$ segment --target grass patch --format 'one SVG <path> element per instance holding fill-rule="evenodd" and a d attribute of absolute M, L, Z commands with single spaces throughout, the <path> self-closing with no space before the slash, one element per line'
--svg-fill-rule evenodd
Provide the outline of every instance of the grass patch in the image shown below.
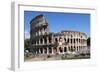
<path fill-rule="evenodd" d="M 73 55 L 75 56 L 66 55 L 65 56 L 61 56 L 62 61 L 63 60 L 67 60 L 78 59 L 89 59 L 90 57 L 90 55 L 86 55 L 82 56 L 81 55 L 77 56 Z"/>
<path fill-rule="evenodd" d="M 29 56 L 24 56 L 24 61 L 32 59 L 34 57 L 31 55 Z"/>

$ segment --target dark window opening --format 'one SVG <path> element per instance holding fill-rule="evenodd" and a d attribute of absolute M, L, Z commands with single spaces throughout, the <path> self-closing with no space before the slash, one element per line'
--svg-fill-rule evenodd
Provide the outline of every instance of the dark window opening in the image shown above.
<path fill-rule="evenodd" d="M 52 41 L 50 36 L 49 39 L 49 43 L 53 42 Z"/>
<path fill-rule="evenodd" d="M 66 46 L 65 48 L 64 46 L 64 52 L 68 51 L 67 50 Z"/>
<path fill-rule="evenodd" d="M 73 52 L 73 48 L 72 45 L 70 51 Z"/>
<path fill-rule="evenodd" d="M 70 51 L 70 47 L 68 47 L 69 52 Z"/>
<path fill-rule="evenodd" d="M 59 51 L 62 53 L 63 52 L 61 47 L 59 47 Z"/>
<path fill-rule="evenodd" d="M 79 38 L 79 42 L 80 44 L 80 40 Z"/>
<path fill-rule="evenodd" d="M 37 54 L 39 54 L 39 48 L 37 48 Z"/>
<path fill-rule="evenodd" d="M 53 48 L 49 47 L 49 53 L 52 53 L 52 49 Z"/>
<path fill-rule="evenodd" d="M 67 41 L 69 44 L 69 37 Z"/>
<path fill-rule="evenodd" d="M 44 50 L 45 55 L 47 52 L 47 48 L 44 48 L 45 52 Z"/>
<path fill-rule="evenodd" d="M 75 44 L 75 40 L 74 38 L 74 42 Z"/>
<path fill-rule="evenodd" d="M 64 39 L 66 43 L 66 38 L 64 38 Z"/>
<path fill-rule="evenodd" d="M 41 37 L 40 41 L 41 45 L 43 43 L 43 39 Z"/>
<path fill-rule="evenodd" d="M 59 39 L 55 38 L 55 42 L 58 42 L 58 40 Z"/>
<path fill-rule="evenodd" d="M 82 36 L 81 37 L 82 39 Z"/>
<path fill-rule="evenodd" d="M 78 39 L 75 40 L 78 42 Z"/>
<path fill-rule="evenodd" d="M 44 39 L 45 45 L 47 43 L 47 39 L 45 37 Z"/>
<path fill-rule="evenodd" d="M 71 42 L 72 44 L 72 40 L 71 38 Z"/>

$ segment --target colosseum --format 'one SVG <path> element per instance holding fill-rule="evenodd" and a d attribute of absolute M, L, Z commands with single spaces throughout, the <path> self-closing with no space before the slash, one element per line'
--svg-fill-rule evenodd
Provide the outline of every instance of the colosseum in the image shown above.
<path fill-rule="evenodd" d="M 30 39 L 31 43 L 30 45 L 31 51 L 33 54 L 34 55 L 49 55 L 64 54 L 76 54 L 85 53 L 89 52 L 87 50 L 87 35 L 85 33 L 77 31 L 63 30 L 61 32 L 53 33 L 55 32 L 50 32 L 49 23 L 47 21 L 45 16 L 43 15 L 39 15 L 37 16 L 30 21 Z"/>

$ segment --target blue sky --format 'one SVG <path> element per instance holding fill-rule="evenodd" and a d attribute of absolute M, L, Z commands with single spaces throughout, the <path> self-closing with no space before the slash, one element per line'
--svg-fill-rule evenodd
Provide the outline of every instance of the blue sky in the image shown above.
<path fill-rule="evenodd" d="M 86 33 L 89 38 L 90 34 L 90 14 L 75 13 L 65 13 L 51 12 L 42 12 L 28 11 L 24 11 L 24 17 L 25 31 L 25 36 L 26 38 L 29 37 L 30 27 L 30 21 L 36 16 L 40 14 L 43 14 L 46 18 L 49 24 L 50 30 L 52 32 L 59 32 L 63 30 L 67 30 L 78 31 Z"/>

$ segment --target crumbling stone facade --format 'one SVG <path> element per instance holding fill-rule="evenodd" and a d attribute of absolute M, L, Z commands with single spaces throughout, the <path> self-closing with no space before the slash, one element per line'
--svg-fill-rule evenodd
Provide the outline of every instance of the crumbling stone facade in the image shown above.
<path fill-rule="evenodd" d="M 77 31 L 71 31 L 67 30 L 63 31 L 57 33 L 51 32 L 50 31 L 49 25 L 46 19 L 43 15 L 39 15 L 37 16 L 31 20 L 30 25 L 30 35 L 31 45 L 30 43 L 31 52 L 35 55 L 49 55 L 64 54 L 73 54 L 86 53 L 90 51 L 87 51 L 87 35 L 85 33 Z"/>

